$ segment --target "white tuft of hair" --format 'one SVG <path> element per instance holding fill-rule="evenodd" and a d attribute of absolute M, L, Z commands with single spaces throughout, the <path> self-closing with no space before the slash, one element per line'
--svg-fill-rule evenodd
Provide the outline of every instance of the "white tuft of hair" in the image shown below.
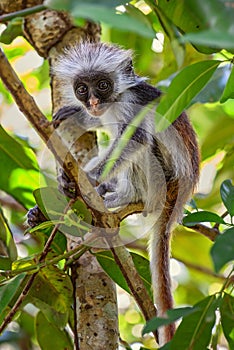
<path fill-rule="evenodd" d="M 85 72 L 96 71 L 111 73 L 116 71 L 116 69 L 120 68 L 124 61 L 131 59 L 132 55 L 131 50 L 125 50 L 115 45 L 109 45 L 105 43 L 94 43 L 84 42 L 74 46 L 72 46 L 64 50 L 64 54 L 60 55 L 57 62 L 54 67 L 53 72 L 56 75 L 62 78 L 72 78 L 80 74 Z"/>

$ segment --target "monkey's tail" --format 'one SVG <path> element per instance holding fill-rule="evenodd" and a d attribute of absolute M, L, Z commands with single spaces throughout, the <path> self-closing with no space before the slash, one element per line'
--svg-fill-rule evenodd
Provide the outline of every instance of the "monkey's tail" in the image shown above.
<path fill-rule="evenodd" d="M 150 254 L 152 281 L 154 296 L 154 301 L 157 307 L 157 316 L 162 317 L 166 315 L 166 310 L 173 308 L 173 299 L 171 290 L 170 269 L 170 235 L 172 226 L 178 219 L 181 214 L 183 204 L 179 197 L 179 185 L 177 180 L 167 183 L 167 191 L 166 200 L 162 211 L 159 217 L 153 227 L 152 232 L 150 248 Z M 158 331 L 159 337 L 159 345 L 161 346 L 171 340 L 175 332 L 175 324 L 171 324 L 167 326 L 160 327 Z"/>

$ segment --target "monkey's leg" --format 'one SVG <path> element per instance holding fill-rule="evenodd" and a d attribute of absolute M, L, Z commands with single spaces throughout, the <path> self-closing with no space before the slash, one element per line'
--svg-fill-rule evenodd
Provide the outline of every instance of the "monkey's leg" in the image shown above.
<path fill-rule="evenodd" d="M 117 180 L 118 179 L 114 178 L 107 182 L 104 182 L 100 184 L 96 187 L 96 190 L 100 196 L 104 196 L 105 195 L 109 192 L 115 192 L 116 190 L 117 184 Z"/>

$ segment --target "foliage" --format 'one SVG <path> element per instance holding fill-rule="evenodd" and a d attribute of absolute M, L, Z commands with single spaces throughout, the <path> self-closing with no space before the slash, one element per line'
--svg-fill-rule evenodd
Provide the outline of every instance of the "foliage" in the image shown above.
<path fill-rule="evenodd" d="M 141 74 L 148 76 L 167 93 L 161 100 L 157 108 L 156 125 L 159 131 L 175 119 L 186 107 L 196 130 L 201 148 L 202 184 L 193 201 L 188 205 L 182 226 L 178 227 L 172 245 L 173 265 L 178 271 L 173 276 L 175 287 L 174 295 L 177 305 L 189 305 L 189 307 L 178 307 L 169 311 L 166 319 L 155 318 L 145 325 L 143 333 L 147 334 L 161 325 L 177 320 L 182 320 L 172 341 L 161 349 L 218 349 L 215 342 L 232 350 L 234 346 L 234 299 L 233 292 L 234 226 L 233 222 L 234 208 L 233 166 L 234 162 L 233 117 L 234 76 L 232 67 L 234 46 L 233 35 L 233 1 L 211 0 L 205 1 L 185 0 L 181 1 L 151 0 L 126 2 L 121 0 L 109 1 L 50 0 L 49 6 L 69 11 L 77 24 L 82 24 L 87 19 L 102 21 L 103 40 L 116 42 L 135 51 L 135 69 Z M 69 275 L 69 265 L 72 257 L 78 258 L 87 248 L 82 246 L 76 251 L 67 253 L 65 232 L 82 237 L 91 221 L 90 213 L 80 202 L 75 203 L 70 211 L 63 213 L 68 201 L 56 189 L 50 187 L 54 182 L 50 162 L 47 168 L 39 169 L 36 158 L 43 153 L 38 145 L 33 144 L 34 135 L 27 135 L 23 127 L 18 128 L 16 120 L 22 118 L 16 111 L 11 115 L 12 100 L 7 91 L 0 84 L 0 98 L 3 102 L 0 108 L 3 124 L 0 129 L 1 150 L 0 155 L 0 203 L 3 203 L 0 214 L 0 323 L 13 306 L 32 273 L 37 272 L 36 281 L 21 306 L 15 321 L 20 332 L 4 332 L 0 339 L 0 343 L 10 343 L 19 348 L 21 341 L 26 334 L 30 349 L 37 345 L 43 350 L 73 348 L 70 333 L 74 326 L 72 319 L 72 286 Z M 142 349 L 152 349 L 154 345 L 151 335 L 142 337 L 136 326 L 143 325 L 142 317 L 134 304 L 129 307 L 123 306 L 120 311 L 120 329 L 122 338 L 129 342 L 122 347 L 133 350 L 135 342 L 139 342 Z M 0 39 L 7 55 L 14 66 L 32 48 L 24 41 L 12 40 L 20 35 L 22 21 L 18 13 L 8 24 Z M 21 79 L 36 97 L 48 87 L 48 65 L 44 63 L 38 68 L 22 74 Z M 131 246 L 133 259 L 139 273 L 150 292 L 149 262 L 146 257 L 145 240 L 143 239 Z M 119 286 L 129 292 L 126 282 L 110 252 L 105 251 L 95 254 L 102 267 Z M 24 211 L 35 205 L 36 202 L 46 217 L 48 221 L 24 236 Z M 60 225 L 46 260 L 39 261 L 45 243 L 55 224 Z M 133 237 L 136 229 L 128 220 L 121 231 L 122 238 Z M 204 228 L 217 235 L 214 243 L 193 230 Z M 13 209 L 7 193 L 17 203 L 17 210 Z M 157 38 L 163 33 L 163 43 Z"/>

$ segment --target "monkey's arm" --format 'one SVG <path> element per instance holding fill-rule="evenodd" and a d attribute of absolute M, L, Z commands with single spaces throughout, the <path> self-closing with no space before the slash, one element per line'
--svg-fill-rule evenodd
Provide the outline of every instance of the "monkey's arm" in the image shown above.
<path fill-rule="evenodd" d="M 82 106 L 65 106 L 61 108 L 53 115 L 53 124 L 56 129 L 59 126 L 61 122 L 71 117 L 75 119 L 77 122 L 78 126 L 86 130 L 88 129 L 97 128 L 101 126 L 101 121 L 97 118 L 93 118 L 91 117 L 87 114 Z"/>

